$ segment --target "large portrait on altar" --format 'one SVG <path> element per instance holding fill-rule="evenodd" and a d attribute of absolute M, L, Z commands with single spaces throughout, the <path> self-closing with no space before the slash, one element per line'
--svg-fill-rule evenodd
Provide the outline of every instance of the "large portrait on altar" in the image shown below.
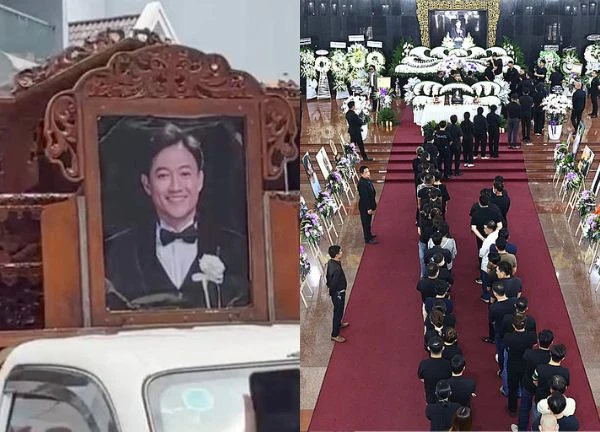
<path fill-rule="evenodd" d="M 105 115 L 97 119 L 106 287 L 106 306 L 111 312 L 152 308 L 175 308 L 216 309 L 247 306 L 250 301 L 248 259 L 248 242 L 244 126 L 243 117 L 207 115 L 189 118 L 124 115 Z"/>
<path fill-rule="evenodd" d="M 487 31 L 488 19 L 486 10 L 428 10 L 430 43 L 432 47 L 441 46 L 445 38 L 449 38 L 453 43 L 454 48 L 463 48 L 463 43 L 467 37 L 471 37 L 475 46 L 487 47 L 488 36 Z"/>

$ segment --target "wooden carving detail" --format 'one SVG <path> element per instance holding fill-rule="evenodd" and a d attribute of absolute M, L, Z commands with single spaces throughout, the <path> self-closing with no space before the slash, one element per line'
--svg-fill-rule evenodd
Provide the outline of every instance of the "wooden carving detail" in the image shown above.
<path fill-rule="evenodd" d="M 183 46 L 163 45 L 144 48 L 131 52 L 124 52 L 116 54 L 105 68 L 96 69 L 88 74 L 76 85 L 88 97 L 135 98 L 250 98 L 264 95 L 259 83 L 247 73 L 232 70 L 224 57 L 214 54 L 206 54 Z"/>
<path fill-rule="evenodd" d="M 72 92 L 68 91 L 59 93 L 50 100 L 45 117 L 45 132 L 44 130 L 46 145 L 45 152 L 47 157 L 50 162 L 58 165 L 66 179 L 73 182 L 79 182 L 84 178 L 80 168 L 77 154 L 78 134 L 78 105 L 75 97 Z"/>
<path fill-rule="evenodd" d="M 263 158 L 263 176 L 265 180 L 273 180 L 279 177 L 288 158 L 292 160 L 298 156 L 298 150 L 294 142 L 294 138 L 296 134 L 296 128 L 293 111 L 291 107 L 283 97 L 275 95 L 269 95 L 264 98 L 262 104 L 263 154 L 267 156 Z"/>
<path fill-rule="evenodd" d="M 12 93 L 17 94 L 45 81 L 77 63 L 91 56 L 99 53 L 111 47 L 126 38 L 126 36 L 123 30 L 114 30 L 108 29 L 99 33 L 94 38 L 89 38 L 84 42 L 83 46 L 71 46 L 67 48 L 59 54 L 49 59 L 42 65 L 20 71 L 15 77 Z M 134 30 L 132 37 L 143 43 L 150 45 L 162 42 L 159 35 L 148 30 Z"/>

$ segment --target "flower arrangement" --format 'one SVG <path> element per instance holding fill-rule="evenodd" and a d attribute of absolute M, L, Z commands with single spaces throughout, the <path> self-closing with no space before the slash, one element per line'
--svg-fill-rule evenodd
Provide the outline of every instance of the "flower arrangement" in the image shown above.
<path fill-rule="evenodd" d="M 376 71 L 379 72 L 385 67 L 386 60 L 383 54 L 379 51 L 374 51 L 370 52 L 366 57 L 366 62 L 368 66 L 374 66 Z"/>
<path fill-rule="evenodd" d="M 348 160 L 351 165 L 355 165 L 360 162 L 361 159 L 354 143 L 345 143 L 347 144 L 343 144 L 343 149 L 344 155 Z"/>
<path fill-rule="evenodd" d="M 390 128 L 394 125 L 400 124 L 393 109 L 389 107 L 385 107 L 379 111 L 377 118 L 378 125 L 383 125 Z"/>
<path fill-rule="evenodd" d="M 551 93 L 542 100 L 541 106 L 544 110 L 545 114 L 550 126 L 555 125 L 561 125 L 565 121 L 566 117 L 567 109 L 572 108 L 572 101 L 567 95 L 561 94 Z"/>
<path fill-rule="evenodd" d="M 470 33 L 465 37 L 465 38 L 463 41 L 462 48 L 466 50 L 475 47 L 474 39 L 473 38 Z"/>
<path fill-rule="evenodd" d="M 336 170 L 341 174 L 343 178 L 347 181 L 351 180 L 352 176 L 352 170 L 354 169 L 354 165 L 347 156 L 342 156 L 337 158 L 336 165 Z"/>
<path fill-rule="evenodd" d="M 597 69 L 600 62 L 600 42 L 596 42 L 590 45 L 585 48 L 584 55 L 584 59 L 586 62 L 586 69 L 588 70 Z"/>
<path fill-rule="evenodd" d="M 309 210 L 304 199 L 301 199 L 300 204 L 299 215 L 299 219 L 302 220 L 308 212 Z"/>
<path fill-rule="evenodd" d="M 594 211 L 596 205 L 595 203 L 596 199 L 595 195 L 589 190 L 583 190 L 580 195 L 578 199 L 576 204 L 576 208 L 579 214 L 582 219 L 586 216 Z"/>
<path fill-rule="evenodd" d="M 350 65 L 347 59 L 346 53 L 341 50 L 337 49 L 330 52 L 329 58 L 331 66 L 331 70 L 334 80 L 334 88 L 339 91 L 340 90 L 347 90 L 347 82 L 349 78 L 350 72 Z"/>
<path fill-rule="evenodd" d="M 329 192 L 321 191 L 317 197 L 315 203 L 315 209 L 322 217 L 327 218 L 333 217 L 333 216 L 337 210 L 337 206 L 335 202 L 331 196 Z"/>
<path fill-rule="evenodd" d="M 441 45 L 443 47 L 447 49 L 453 49 L 455 45 L 453 40 L 448 33 L 443 39 Z"/>
<path fill-rule="evenodd" d="M 369 102 L 365 96 L 352 96 L 347 99 L 343 103 L 341 108 L 343 113 L 346 114 L 349 109 L 347 104 L 351 101 L 354 101 L 355 105 L 355 111 L 357 114 L 365 124 L 370 122 L 370 117 Z"/>
<path fill-rule="evenodd" d="M 301 282 L 302 281 L 303 282 L 306 278 L 310 272 L 311 268 L 310 261 L 309 263 L 308 257 L 302 245 L 300 245 L 299 261 Z"/>
<path fill-rule="evenodd" d="M 313 50 L 304 48 L 300 52 L 300 59 L 301 67 L 300 69 L 302 77 L 308 80 L 312 80 L 317 79 L 317 74 L 315 68 L 315 54 Z"/>
<path fill-rule="evenodd" d="M 391 108 L 393 98 L 393 94 L 389 89 L 385 88 L 380 88 L 375 97 L 379 100 L 380 108 Z"/>
<path fill-rule="evenodd" d="M 323 228 L 320 222 L 317 214 L 312 211 L 308 211 L 302 219 L 300 223 L 301 236 L 303 240 L 312 244 L 317 247 L 324 233 Z"/>
<path fill-rule="evenodd" d="M 541 51 L 539 54 L 538 60 L 545 60 L 545 65 L 547 72 L 546 81 L 549 81 L 549 77 L 551 73 L 555 70 L 560 67 L 561 61 L 560 57 L 556 51 Z"/>
<path fill-rule="evenodd" d="M 363 45 L 359 44 L 354 44 L 349 47 L 348 53 L 348 60 L 351 68 L 356 69 L 364 69 L 366 65 L 366 59 L 368 50 Z"/>
<path fill-rule="evenodd" d="M 332 193 L 338 193 L 342 192 L 343 188 L 343 184 L 342 175 L 336 170 L 332 170 L 326 180 L 326 189 Z"/>
<path fill-rule="evenodd" d="M 506 56 L 513 58 L 514 64 L 522 68 L 526 68 L 526 64 L 524 54 L 519 45 L 508 37 L 504 36 L 503 39 L 502 47 L 506 52 Z"/>
<path fill-rule="evenodd" d="M 328 57 L 324 56 L 320 56 L 315 59 L 315 70 L 320 74 L 326 74 L 330 71 L 331 65 L 331 63 Z"/>
<path fill-rule="evenodd" d="M 583 176 L 577 170 L 572 170 L 567 172 L 564 182 L 564 188 L 567 190 L 577 190 L 582 185 L 583 181 Z"/>
<path fill-rule="evenodd" d="M 583 227 L 583 233 L 590 243 L 596 243 L 600 238 L 600 215 L 594 213 L 588 215 L 585 220 Z"/>
<path fill-rule="evenodd" d="M 581 65 L 581 62 L 578 57 L 576 49 L 563 49 L 563 55 L 561 59 L 560 70 L 566 75 L 572 73 L 573 66 L 577 65 Z"/>
<path fill-rule="evenodd" d="M 405 103 L 410 105 L 415 96 L 415 94 L 413 90 L 416 85 L 422 81 L 419 78 L 415 77 L 411 77 L 410 79 L 409 77 L 407 84 L 404 85 L 403 88 L 405 92 L 404 95 L 404 99 Z"/>
<path fill-rule="evenodd" d="M 414 44 L 410 38 L 408 39 L 401 39 L 398 44 L 395 48 L 393 52 L 391 61 L 388 70 L 390 77 L 395 71 L 395 67 L 406 57 L 410 55 L 411 51 L 414 47 Z"/>
<path fill-rule="evenodd" d="M 557 169 L 564 164 L 565 158 L 569 155 L 568 146 L 566 142 L 562 142 L 562 143 L 557 144 L 554 150 L 554 154 L 553 158 L 555 165 Z M 574 158 L 573 160 L 573 165 L 574 163 Z"/>

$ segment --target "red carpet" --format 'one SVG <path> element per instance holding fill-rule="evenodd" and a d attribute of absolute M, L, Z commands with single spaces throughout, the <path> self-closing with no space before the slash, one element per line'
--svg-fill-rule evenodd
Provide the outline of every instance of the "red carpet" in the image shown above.
<path fill-rule="evenodd" d="M 414 185 L 387 183 L 384 188 L 372 230 L 379 235 L 380 244 L 367 247 L 363 255 L 345 318 L 353 324 L 343 333 L 348 339 L 347 343 L 335 346 L 312 419 L 310 431 L 410 430 L 429 430 L 429 424 L 424 415 L 425 406 L 423 387 L 416 374 L 419 361 L 425 358 L 420 296 L 415 289 L 418 272 L 417 234 L 414 224 Z M 473 400 L 474 430 L 510 430 L 510 424 L 517 421 L 506 414 L 506 399 L 497 392 L 501 382 L 495 374 L 494 346 L 482 343 L 480 338 L 487 334 L 487 307 L 478 300 L 482 288 L 473 281 L 478 272 L 475 241 L 469 229 L 468 212 L 482 187 L 488 187 L 492 178 L 499 172 L 491 168 L 488 173 L 478 173 L 479 181 L 465 182 L 449 181 L 448 186 L 451 197 L 448 219 L 459 250 L 454 272 L 456 282 L 453 289 L 460 345 L 467 359 L 467 375 L 476 378 L 478 396 Z M 549 328 L 555 332 L 557 342 L 566 343 L 568 352 L 565 364 L 571 370 L 571 384 L 567 395 L 577 400 L 577 412 L 582 430 L 600 430 L 600 422 L 560 289 L 527 183 L 523 182 L 507 182 L 506 186 L 512 200 L 509 216 L 511 239 L 519 248 L 519 274 L 524 284 L 524 293 L 530 300 L 530 311 L 538 323 L 538 329 Z M 407 139 L 397 139 L 395 147 L 406 145 Z M 513 164 L 523 166 L 522 160 Z M 505 162 L 492 162 L 500 166 Z"/>

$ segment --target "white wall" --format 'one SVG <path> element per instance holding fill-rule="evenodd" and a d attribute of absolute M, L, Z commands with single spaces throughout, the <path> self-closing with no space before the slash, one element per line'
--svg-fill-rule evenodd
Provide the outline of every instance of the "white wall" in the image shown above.
<path fill-rule="evenodd" d="M 274 81 L 280 78 L 283 73 L 288 73 L 291 79 L 299 83 L 299 46 L 300 6 L 298 0 L 161 0 L 162 5 L 181 43 L 206 52 L 214 52 L 224 55 L 234 68 L 247 71 L 262 81 Z M 67 16 L 70 21 L 139 13 L 150 0 L 67 0 Z"/>

